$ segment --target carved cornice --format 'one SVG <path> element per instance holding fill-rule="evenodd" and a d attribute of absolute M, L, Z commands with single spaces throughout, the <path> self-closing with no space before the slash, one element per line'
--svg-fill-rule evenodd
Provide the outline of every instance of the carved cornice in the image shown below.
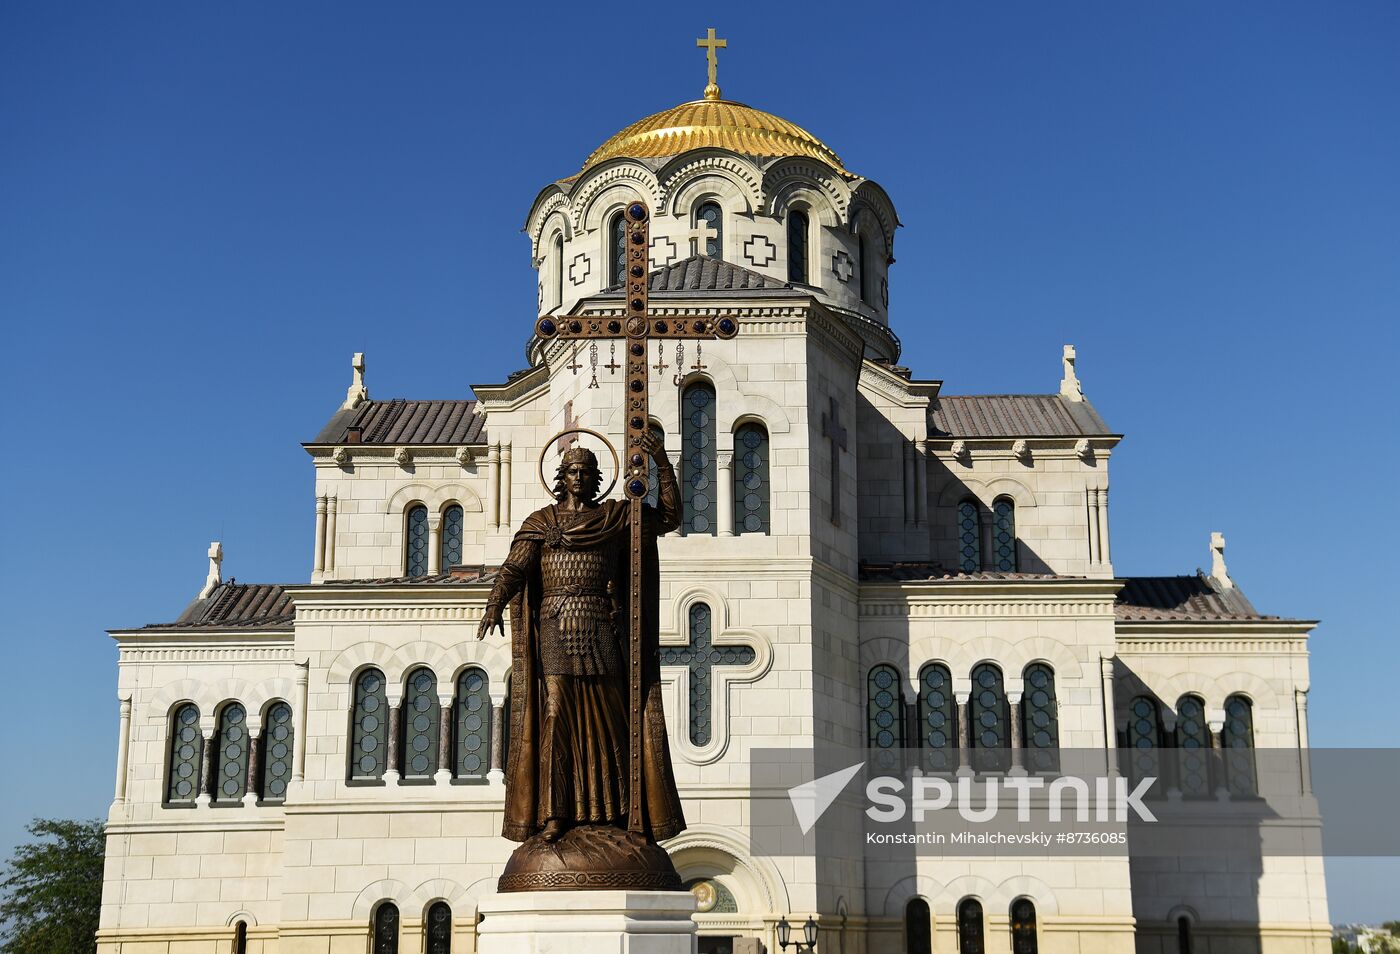
<path fill-rule="evenodd" d="M 1116 652 L 1119 657 L 1134 655 L 1307 655 L 1307 638 L 1303 636 L 1258 637 L 1244 635 L 1160 638 L 1126 635 L 1119 632 L 1115 640 Z"/>
<path fill-rule="evenodd" d="M 937 395 L 942 385 L 942 381 L 916 381 L 908 379 L 873 361 L 865 360 L 862 364 L 858 386 L 868 388 L 904 407 L 927 407 Z"/>
<path fill-rule="evenodd" d="M 212 662 L 265 663 L 283 664 L 293 662 L 293 651 L 290 645 L 285 648 L 255 647 L 226 648 L 222 647 L 120 647 L 119 652 L 119 664 L 140 664 Z"/>
<path fill-rule="evenodd" d="M 502 384 L 474 384 L 470 388 L 477 397 L 480 410 L 489 415 L 490 411 L 506 411 L 513 410 L 527 403 L 537 389 L 548 387 L 548 371 L 542 366 L 534 366 L 514 379 Z"/>

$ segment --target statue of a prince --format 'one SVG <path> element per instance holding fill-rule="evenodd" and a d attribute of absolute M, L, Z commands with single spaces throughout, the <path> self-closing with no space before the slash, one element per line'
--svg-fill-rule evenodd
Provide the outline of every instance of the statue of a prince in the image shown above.
<path fill-rule="evenodd" d="M 676 479 L 660 438 L 647 434 L 642 448 L 656 464 L 658 503 L 643 507 L 642 622 L 642 736 L 641 793 L 630 792 L 628 675 L 629 521 L 627 501 L 597 500 L 602 474 L 592 451 L 575 444 L 564 453 L 556 475 L 555 502 L 529 515 L 519 529 L 487 602 L 477 638 L 502 627 L 502 606 L 510 604 L 512 667 L 503 836 L 523 843 L 502 878 L 500 890 L 628 886 L 609 879 L 608 869 L 637 867 L 639 850 L 664 853 L 654 843 L 683 831 L 685 824 L 670 762 L 659 680 L 657 536 L 680 526 L 681 506 Z M 629 798 L 640 794 L 645 832 L 628 834 Z M 584 884 L 577 863 L 567 855 L 582 856 L 593 880 Z"/>

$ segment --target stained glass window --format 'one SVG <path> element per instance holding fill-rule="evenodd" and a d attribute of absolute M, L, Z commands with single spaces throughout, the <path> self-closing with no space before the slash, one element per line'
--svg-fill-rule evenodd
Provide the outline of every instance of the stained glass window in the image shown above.
<path fill-rule="evenodd" d="M 722 258 L 723 238 L 723 224 L 722 211 L 719 205 L 713 202 L 707 202 L 698 207 L 696 214 L 696 228 L 708 225 L 711 231 L 705 242 L 704 255 L 708 257 L 718 259 Z"/>
<path fill-rule="evenodd" d="M 202 766 L 203 738 L 199 725 L 199 710 L 193 703 L 187 703 L 178 707 L 172 715 L 170 731 L 170 745 L 166 800 L 170 803 L 193 802 L 198 792 L 198 777 Z"/>
<path fill-rule="evenodd" d="M 1184 796 L 1207 796 L 1210 791 L 1209 753 L 1210 745 L 1209 728 L 1206 722 L 1203 702 L 1198 696 L 1182 696 L 1177 705 L 1177 717 L 1175 729 L 1175 740 L 1177 751 L 1177 786 Z"/>
<path fill-rule="evenodd" d="M 691 384 L 685 389 L 682 402 L 683 485 L 682 490 L 684 509 L 682 531 L 686 534 L 715 534 L 717 530 L 715 515 L 716 460 L 715 390 L 708 382 L 700 381 Z"/>
<path fill-rule="evenodd" d="M 1056 770 L 1058 763 L 1058 713 L 1053 670 L 1042 662 L 1027 666 L 1023 674 L 1023 694 L 1021 706 L 1022 738 L 1026 753 L 1026 767 L 1032 772 L 1048 772 Z"/>
<path fill-rule="evenodd" d="M 1192 948 L 1191 923 L 1189 918 L 1183 915 L 1177 918 L 1177 923 L 1178 935 L 1177 939 L 1178 945 L 1178 954 L 1192 954 Z"/>
<path fill-rule="evenodd" d="M 236 922 L 235 933 L 234 954 L 247 954 L 247 922 L 241 920 Z"/>
<path fill-rule="evenodd" d="M 873 290 L 874 269 L 871 264 L 869 249 L 869 242 L 863 233 L 858 236 L 859 280 L 861 302 L 868 304 L 873 304 L 874 295 Z"/>
<path fill-rule="evenodd" d="M 893 666 L 883 664 L 872 667 L 869 674 L 867 710 L 868 722 L 868 743 L 871 748 L 890 749 L 903 747 L 904 705 L 900 675 Z"/>
<path fill-rule="evenodd" d="M 925 665 L 920 672 L 919 695 L 920 741 L 925 750 L 923 762 L 931 771 L 946 771 L 957 767 L 958 761 L 956 706 L 949 669 L 939 662 Z"/>
<path fill-rule="evenodd" d="M 747 422 L 736 431 L 734 456 L 735 532 L 739 534 L 748 533 L 766 533 L 770 531 L 769 514 L 770 510 L 769 443 L 766 430 L 762 425 Z"/>
<path fill-rule="evenodd" d="M 263 733 L 261 795 L 263 801 L 284 801 L 292 772 L 293 738 L 292 710 L 286 702 L 276 701 L 267 711 Z"/>
<path fill-rule="evenodd" d="M 905 916 L 905 932 L 906 938 L 905 951 L 909 954 L 932 954 L 931 920 L 929 906 L 923 898 L 914 898 L 907 902 Z"/>
<path fill-rule="evenodd" d="M 693 745 L 702 746 L 709 744 L 713 736 L 714 668 L 723 665 L 748 665 L 754 661 L 755 651 L 749 646 L 716 646 L 713 639 L 713 619 L 710 607 L 703 603 L 694 603 L 689 610 L 689 644 L 684 647 L 662 647 L 660 660 L 662 665 L 684 665 L 688 667 L 689 697 L 689 738 Z"/>
<path fill-rule="evenodd" d="M 976 899 L 968 898 L 961 901 L 957 909 L 958 929 L 958 954 L 984 954 L 984 935 L 982 906 Z"/>
<path fill-rule="evenodd" d="M 974 749 L 974 766 L 980 771 L 996 771 L 1006 769 L 1006 755 L 1009 748 L 1009 714 L 1002 673 L 995 665 L 984 663 L 973 668 L 970 722 L 971 743 Z"/>
<path fill-rule="evenodd" d="M 440 565 L 443 572 L 449 571 L 451 567 L 461 564 L 463 556 L 464 514 L 462 506 L 454 505 L 447 508 L 443 513 L 441 529 Z"/>
<path fill-rule="evenodd" d="M 609 273 L 612 287 L 620 287 L 625 283 L 626 273 L 626 229 L 622 212 L 619 211 L 612 216 L 609 227 L 610 242 L 609 247 Z"/>
<path fill-rule="evenodd" d="M 1228 790 L 1232 795 L 1245 796 L 1255 795 L 1256 790 L 1255 767 L 1253 751 L 1252 720 L 1252 706 L 1247 698 L 1237 695 L 1228 697 L 1225 704 L 1225 719 L 1222 728 L 1221 737 Z"/>
<path fill-rule="evenodd" d="M 964 500 L 957 507 L 957 524 L 959 563 L 961 571 L 965 573 L 974 573 L 981 569 L 979 514 L 977 503 L 972 500 Z"/>
<path fill-rule="evenodd" d="M 245 709 L 238 703 L 231 703 L 221 709 L 218 724 L 215 755 L 216 762 L 214 790 L 211 794 L 215 802 L 227 803 L 240 801 L 245 793 L 249 752 L 249 735 L 247 729 Z"/>
<path fill-rule="evenodd" d="M 805 212 L 798 210 L 791 210 L 788 215 L 787 227 L 788 247 L 788 281 L 798 283 L 808 283 L 809 218 Z"/>
<path fill-rule="evenodd" d="M 1014 502 L 1009 498 L 1004 497 L 995 500 L 993 510 L 993 547 L 996 569 L 1002 572 L 1015 572 L 1017 568 L 1016 537 L 1014 510 Z"/>
<path fill-rule="evenodd" d="M 649 457 L 647 462 L 648 470 L 648 491 L 643 502 L 655 508 L 659 502 L 658 468 L 655 460 Z M 650 426 L 651 433 L 664 445 L 665 431 L 658 425 L 653 422 Z"/>
<path fill-rule="evenodd" d="M 439 900 L 429 907 L 426 922 L 426 954 L 450 954 L 452 946 L 452 913 L 448 904 Z"/>
<path fill-rule="evenodd" d="M 403 704 L 403 778 L 430 778 L 437 769 L 440 722 L 440 707 L 437 700 L 435 676 L 430 669 L 420 668 L 409 674 Z"/>
<path fill-rule="evenodd" d="M 376 669 L 368 669 L 361 674 L 356 682 L 350 758 L 350 774 L 352 779 L 380 779 L 386 770 L 388 715 L 386 684 L 383 675 Z"/>
<path fill-rule="evenodd" d="M 562 235 L 557 235 L 553 243 L 554 293 L 555 299 L 552 305 L 556 308 L 562 305 L 564 292 L 564 248 Z"/>
<path fill-rule="evenodd" d="M 426 506 L 419 505 L 410 509 L 407 515 L 406 538 L 406 575 L 410 577 L 426 577 L 428 570 L 429 536 L 428 513 Z"/>
<path fill-rule="evenodd" d="M 374 913 L 372 954 L 398 954 L 399 926 L 399 911 L 394 903 L 386 901 L 380 904 Z"/>
<path fill-rule="evenodd" d="M 489 741 L 491 710 L 487 676 L 483 670 L 473 667 L 463 671 L 458 678 L 455 706 L 455 775 L 459 778 L 484 778 L 489 768 Z"/>
<path fill-rule="evenodd" d="M 1133 698 L 1128 710 L 1127 744 L 1130 750 L 1129 756 L 1130 760 L 1129 770 L 1135 782 L 1145 777 L 1160 777 L 1160 750 L 1163 745 L 1162 728 L 1158 706 L 1155 700 L 1145 695 Z"/>
<path fill-rule="evenodd" d="M 1018 898 L 1012 904 L 1010 910 L 1010 924 L 1012 939 L 1012 954 L 1037 954 L 1038 948 L 1036 925 L 1036 914 L 1033 902 L 1027 898 Z"/>

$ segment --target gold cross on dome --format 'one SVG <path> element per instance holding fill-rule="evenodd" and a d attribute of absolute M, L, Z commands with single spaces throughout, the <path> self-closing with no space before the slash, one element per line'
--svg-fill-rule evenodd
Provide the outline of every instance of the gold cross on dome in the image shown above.
<path fill-rule="evenodd" d="M 706 38 L 696 38 L 697 47 L 706 49 L 708 72 L 708 84 L 704 92 L 706 99 L 716 100 L 720 99 L 720 89 L 717 83 L 717 49 L 727 48 L 727 39 L 717 38 L 715 29 L 710 27 Z"/>

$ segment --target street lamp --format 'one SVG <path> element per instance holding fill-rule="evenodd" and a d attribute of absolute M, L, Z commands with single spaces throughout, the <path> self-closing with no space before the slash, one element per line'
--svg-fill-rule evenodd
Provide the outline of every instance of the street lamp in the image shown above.
<path fill-rule="evenodd" d="M 792 928 L 786 918 L 781 918 L 776 927 L 778 943 L 785 952 L 790 944 L 794 946 L 796 954 L 810 954 L 814 952 L 820 928 L 813 918 L 809 917 L 802 928 L 803 940 L 795 942 L 791 937 Z"/>

